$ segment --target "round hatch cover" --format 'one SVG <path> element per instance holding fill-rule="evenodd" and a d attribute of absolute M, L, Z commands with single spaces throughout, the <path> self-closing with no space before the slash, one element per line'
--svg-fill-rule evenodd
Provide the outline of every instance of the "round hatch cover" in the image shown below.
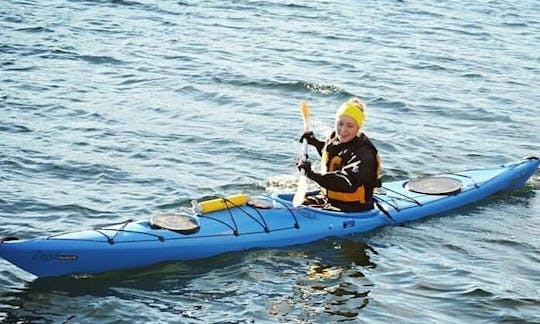
<path fill-rule="evenodd" d="M 197 232 L 200 228 L 200 226 L 196 216 L 187 215 L 185 214 L 160 212 L 153 216 L 150 220 L 150 224 L 155 227 L 160 228 L 166 229 L 178 232 L 182 234 L 192 234 Z"/>
<path fill-rule="evenodd" d="M 462 183 L 458 180 L 452 178 L 439 176 L 431 176 L 411 180 L 405 184 L 405 189 L 410 191 L 424 194 L 433 195 L 441 195 L 454 194 L 460 192 L 462 188 Z"/>

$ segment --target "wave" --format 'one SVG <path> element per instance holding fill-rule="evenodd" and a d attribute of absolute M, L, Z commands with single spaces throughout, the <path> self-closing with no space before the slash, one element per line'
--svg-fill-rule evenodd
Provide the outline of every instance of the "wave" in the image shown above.
<path fill-rule="evenodd" d="M 339 98 L 348 98 L 355 95 L 340 87 L 330 84 L 324 84 L 316 82 L 302 81 L 282 81 L 266 79 L 255 79 L 244 77 L 231 77 L 230 75 L 224 76 L 215 75 L 211 78 L 215 83 L 224 84 L 228 84 L 237 87 L 249 87 L 261 89 L 277 91 L 278 92 L 301 93 L 309 92 L 326 96 L 336 96 Z"/>
<path fill-rule="evenodd" d="M 33 131 L 28 127 L 23 125 L 22 125 L 9 122 L 4 122 L 0 127 L 0 132 L 19 133 L 29 133 Z"/>
<path fill-rule="evenodd" d="M 17 28 L 16 31 L 19 31 L 33 33 L 39 33 L 43 32 L 46 33 L 51 33 L 55 31 L 45 27 L 38 26 L 36 27 L 29 27 Z"/>

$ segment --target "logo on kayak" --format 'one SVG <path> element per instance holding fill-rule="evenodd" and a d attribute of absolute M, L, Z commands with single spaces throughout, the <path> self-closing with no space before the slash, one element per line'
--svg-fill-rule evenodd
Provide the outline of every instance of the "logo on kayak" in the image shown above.
<path fill-rule="evenodd" d="M 355 221 L 353 220 L 349 220 L 351 221 L 347 221 L 343 222 L 343 228 L 351 228 L 355 227 Z"/>
<path fill-rule="evenodd" d="M 36 251 L 32 257 L 32 260 L 40 260 L 43 262 L 49 262 L 57 260 L 58 261 L 74 261 L 78 259 L 78 255 L 70 255 L 62 254 L 59 252 L 54 253 L 46 252 L 44 252 L 40 250 Z"/>
<path fill-rule="evenodd" d="M 311 212 L 307 210 L 302 209 L 298 209 L 300 210 L 296 211 L 297 214 L 307 218 L 313 219 L 317 219 L 317 215 L 316 214 Z"/>

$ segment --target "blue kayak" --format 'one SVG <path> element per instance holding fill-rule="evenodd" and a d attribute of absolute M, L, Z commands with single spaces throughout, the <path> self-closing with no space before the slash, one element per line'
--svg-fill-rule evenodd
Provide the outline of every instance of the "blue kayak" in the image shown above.
<path fill-rule="evenodd" d="M 146 266 L 162 262 L 200 259 L 228 252 L 260 248 L 276 248 L 311 242 L 332 236 L 340 236 L 371 231 L 379 227 L 416 220 L 479 201 L 499 192 L 521 188 L 536 171 L 539 165 L 539 158 L 531 157 L 518 162 L 491 167 L 385 183 L 375 196 L 377 203 L 375 209 L 364 212 L 339 212 L 304 206 L 292 207 L 293 193 L 277 193 L 270 196 L 259 196 L 244 204 L 225 204 L 226 208 L 210 212 L 202 212 L 192 209 L 166 216 L 164 224 L 172 220 L 172 226 L 157 224 L 151 220 L 131 221 L 91 230 L 85 230 L 34 239 L 18 239 L 14 237 L 6 237 L 0 240 L 0 256 L 20 268 L 39 277 L 91 274 Z"/>

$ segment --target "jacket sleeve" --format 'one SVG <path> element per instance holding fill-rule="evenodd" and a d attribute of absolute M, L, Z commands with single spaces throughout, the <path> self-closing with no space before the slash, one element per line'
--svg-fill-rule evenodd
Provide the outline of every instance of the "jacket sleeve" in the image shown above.
<path fill-rule="evenodd" d="M 311 179 L 321 186 L 329 190 L 340 192 L 355 192 L 361 185 L 373 187 L 377 182 L 377 166 L 376 157 L 368 150 L 362 150 L 359 155 L 357 154 L 353 155 L 344 167 L 340 170 L 323 174 L 312 172 L 306 175 Z"/>
<path fill-rule="evenodd" d="M 309 143 L 312 145 L 317 149 L 319 156 L 322 156 L 322 149 L 324 148 L 325 142 L 319 140 L 315 138 L 314 137 L 312 143 Z"/>

